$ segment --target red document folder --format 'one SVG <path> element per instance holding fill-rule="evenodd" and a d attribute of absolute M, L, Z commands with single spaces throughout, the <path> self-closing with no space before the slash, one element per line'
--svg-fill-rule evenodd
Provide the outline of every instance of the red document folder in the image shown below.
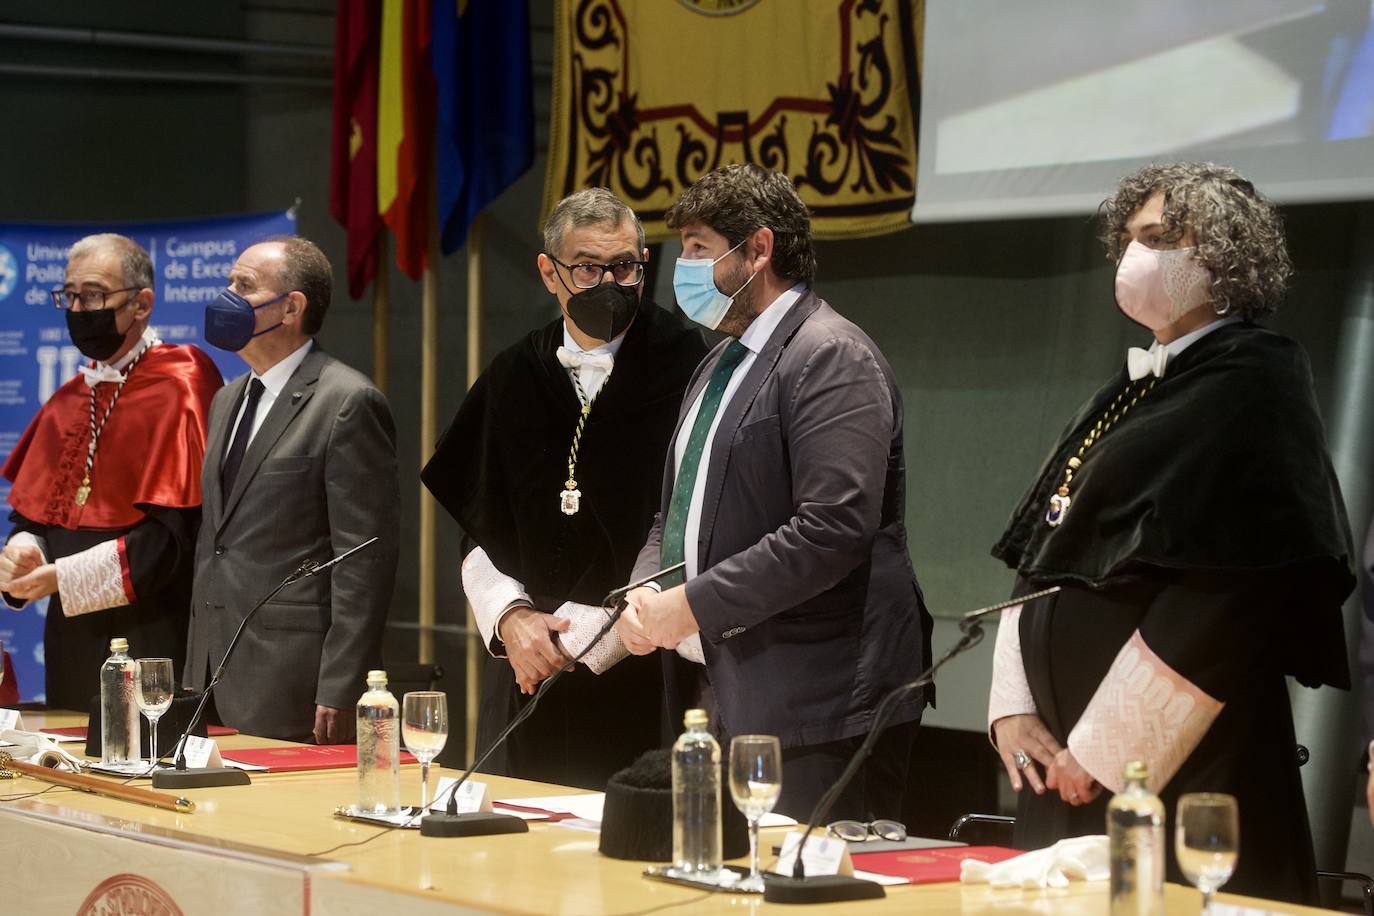
<path fill-rule="evenodd" d="M 862 853 L 852 854 L 853 866 L 859 870 L 906 879 L 915 884 L 959 881 L 962 861 L 971 858 L 990 863 L 999 862 L 1022 854 L 1022 850 L 996 846 L 959 846 Z"/>
<path fill-rule="evenodd" d="M 265 767 L 271 772 L 286 772 L 355 767 L 357 763 L 357 744 L 336 745 L 299 745 L 276 747 L 222 750 L 220 755 L 226 759 Z M 402 750 L 399 761 L 403 764 L 418 762 L 411 754 Z"/>
<path fill-rule="evenodd" d="M 87 736 L 88 728 L 84 726 L 74 726 L 76 727 L 47 728 L 41 729 L 42 733 L 71 737 L 83 738 Z M 212 738 L 236 735 L 239 730 L 219 725 L 209 725 L 207 729 L 208 737 Z"/>

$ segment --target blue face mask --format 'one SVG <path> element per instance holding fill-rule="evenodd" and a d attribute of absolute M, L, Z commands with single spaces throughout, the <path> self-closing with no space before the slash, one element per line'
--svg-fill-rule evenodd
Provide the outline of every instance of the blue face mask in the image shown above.
<path fill-rule="evenodd" d="M 753 280 L 755 273 L 732 295 L 727 296 L 716 287 L 714 277 L 714 266 L 741 246 L 743 241 L 715 260 L 677 258 L 674 274 L 674 289 L 678 304 L 688 318 L 712 330 L 716 329 L 726 314 L 735 297 Z"/>
<path fill-rule="evenodd" d="M 254 338 L 282 327 L 283 321 L 261 331 L 255 332 L 256 321 L 255 312 L 284 298 L 290 293 L 283 293 L 257 306 L 252 305 L 245 298 L 229 289 L 225 289 L 205 307 L 204 324 L 204 336 L 206 341 L 217 348 L 235 352 L 241 350 Z"/>

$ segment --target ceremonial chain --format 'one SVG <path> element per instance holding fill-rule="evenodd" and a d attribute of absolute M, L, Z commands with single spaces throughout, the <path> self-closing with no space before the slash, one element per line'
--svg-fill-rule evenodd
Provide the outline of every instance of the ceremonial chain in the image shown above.
<path fill-rule="evenodd" d="M 571 373 L 578 397 L 582 407 L 572 441 L 568 461 L 568 478 L 565 482 L 565 489 L 560 495 L 560 509 L 566 515 L 572 516 L 579 512 L 581 493 L 576 478 L 576 466 L 581 436 L 596 397 L 588 398 L 581 383 L 578 370 L 574 369 Z M 597 392 L 597 396 L 603 391 L 610 378 L 611 370 L 607 370 L 601 386 Z"/>
<path fill-rule="evenodd" d="M 1063 482 L 1049 501 L 1049 506 L 1045 519 L 1052 528 L 1061 524 L 1069 508 L 1071 501 L 1069 488 L 1075 472 L 1079 469 L 1089 450 L 1103 435 L 1126 415 L 1129 409 L 1153 389 L 1158 380 L 1152 376 L 1147 384 L 1133 391 L 1134 382 L 1129 382 L 1110 404 L 1083 440 L 1076 453 L 1067 460 Z"/>
<path fill-rule="evenodd" d="M 83 480 L 76 492 L 74 500 L 78 506 L 85 506 L 91 490 L 91 474 L 96 454 L 98 440 L 131 373 L 141 358 L 151 347 L 145 346 L 126 368 L 101 419 L 97 422 L 97 385 L 91 386 L 90 401 L 90 424 L 91 436 L 88 446 Z"/>

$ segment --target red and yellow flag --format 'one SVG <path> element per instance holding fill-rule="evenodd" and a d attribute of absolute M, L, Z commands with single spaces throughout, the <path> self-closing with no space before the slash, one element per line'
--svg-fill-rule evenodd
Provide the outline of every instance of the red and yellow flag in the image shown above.
<path fill-rule="evenodd" d="M 376 182 L 376 211 L 395 236 L 397 265 L 412 280 L 418 280 L 426 267 L 430 217 L 429 210 L 435 100 L 435 83 L 430 61 L 431 0 L 381 0 L 380 58 L 377 115 L 378 148 Z"/>

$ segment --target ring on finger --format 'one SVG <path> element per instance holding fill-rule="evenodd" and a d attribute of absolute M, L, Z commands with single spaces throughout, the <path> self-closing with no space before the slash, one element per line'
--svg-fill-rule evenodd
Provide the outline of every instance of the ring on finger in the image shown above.
<path fill-rule="evenodd" d="M 1074 802 L 1078 801 L 1080 797 L 1079 793 L 1075 792 L 1070 794 L 1070 801 L 1074 801 Z"/>
<path fill-rule="evenodd" d="M 1024 770 L 1030 765 L 1031 759 L 1027 752 L 1023 749 L 1016 749 L 1013 754 L 1013 760 L 1015 765 L 1018 770 Z"/>

